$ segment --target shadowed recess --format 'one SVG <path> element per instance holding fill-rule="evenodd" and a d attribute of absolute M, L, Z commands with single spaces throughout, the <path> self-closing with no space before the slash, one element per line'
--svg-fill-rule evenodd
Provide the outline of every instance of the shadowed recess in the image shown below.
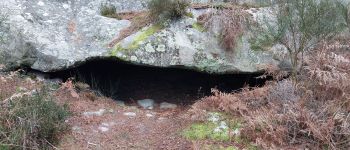
<path fill-rule="evenodd" d="M 70 77 L 74 77 L 76 81 L 80 81 L 89 84 L 92 89 L 116 100 L 120 100 L 128 102 L 134 102 L 141 99 L 153 99 L 158 102 L 170 102 L 180 104 L 190 104 L 199 99 L 205 96 L 210 96 L 212 87 L 224 92 L 230 92 L 238 90 L 246 85 L 253 86 L 262 86 L 266 81 L 262 79 L 255 79 L 262 74 L 230 74 L 222 75 L 202 73 L 196 71 L 176 68 L 162 68 L 136 65 L 114 60 L 91 60 L 75 68 L 69 69 L 64 71 L 52 73 L 51 77 L 57 77 L 62 78 L 65 80 Z"/>

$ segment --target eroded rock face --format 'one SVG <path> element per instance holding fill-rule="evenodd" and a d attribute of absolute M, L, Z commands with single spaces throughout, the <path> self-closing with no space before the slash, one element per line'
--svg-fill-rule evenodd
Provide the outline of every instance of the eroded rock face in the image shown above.
<path fill-rule="evenodd" d="M 8 0 L 0 2 L 0 7 L 7 17 L 9 26 L 6 42 L 6 44 L 2 45 L 1 49 L 6 51 L 15 59 L 19 59 L 16 63 L 23 63 L 22 60 L 29 59 L 26 63 L 33 68 L 43 71 L 47 71 L 60 70 L 72 66 L 78 62 L 82 62 L 91 57 L 101 57 L 108 53 L 108 49 L 106 46 L 110 40 L 117 36 L 120 30 L 129 26 L 130 22 L 125 20 L 117 20 L 100 16 L 99 11 L 100 1 L 96 0 L 37 0 Z"/>
<path fill-rule="evenodd" d="M 46 72 L 62 70 L 73 67 L 91 59 L 98 58 L 103 59 L 112 57 L 137 64 L 165 67 L 179 67 L 213 73 L 250 73 L 262 71 L 265 68 L 260 66 L 278 65 L 279 61 L 275 60 L 273 52 L 265 51 L 251 51 L 247 36 L 244 35 L 237 41 L 238 45 L 234 52 L 226 51 L 221 48 L 215 35 L 201 31 L 193 25 L 197 22 L 196 17 L 206 10 L 191 10 L 195 17 L 187 17 L 172 23 L 166 28 L 161 28 L 155 25 L 150 26 L 126 38 L 112 47 L 107 46 L 119 36 L 121 30 L 127 28 L 131 23 L 127 20 L 118 20 L 101 16 L 99 13 L 100 4 L 106 2 L 105 0 L 7 0 L 5 1 L 0 1 L 0 9 L 7 16 L 7 27 L 1 27 L 5 36 L 4 44 L 1 44 L 0 48 L 5 58 L 6 62 L 12 65 L 27 65 L 34 69 Z M 142 0 L 138 0 L 131 2 L 127 0 L 115 0 L 109 2 L 117 7 L 118 10 L 124 11 L 146 10 L 146 2 Z"/>

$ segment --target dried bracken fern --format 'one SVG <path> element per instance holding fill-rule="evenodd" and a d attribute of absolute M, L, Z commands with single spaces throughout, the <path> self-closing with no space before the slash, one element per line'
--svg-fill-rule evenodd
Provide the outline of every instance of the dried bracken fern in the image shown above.
<path fill-rule="evenodd" d="M 197 18 L 198 22 L 203 25 L 209 31 L 218 35 L 220 39 L 220 43 L 222 47 L 226 50 L 234 50 L 236 47 L 237 41 L 243 33 L 245 29 L 244 25 L 248 19 L 248 15 L 242 8 L 236 7 L 232 7 L 230 8 L 214 9 L 214 8 L 209 12 L 202 15 Z"/>
<path fill-rule="evenodd" d="M 195 105 L 207 110 L 212 110 L 223 111 L 240 116 L 244 121 L 244 126 L 242 130 L 241 135 L 259 145 L 265 149 L 286 149 L 290 148 L 295 149 L 320 149 L 324 148 L 333 149 L 350 149 L 350 57 L 344 51 L 340 51 L 338 46 L 327 43 L 319 45 L 305 57 L 305 66 L 298 77 L 299 81 L 297 84 L 289 79 L 270 82 L 262 88 L 245 88 L 241 92 L 226 94 L 215 91 L 213 96 L 205 98 Z"/>
<path fill-rule="evenodd" d="M 331 45 L 326 45 L 326 43 L 324 43 L 314 51 L 318 51 L 313 55 L 308 56 L 310 57 L 306 57 L 306 63 L 308 64 L 305 68 L 308 74 L 308 77 L 314 80 L 317 80 L 320 85 L 324 85 L 333 86 L 340 88 L 345 88 L 349 86 L 350 84 L 350 78 L 349 80 L 350 74 L 350 59 L 349 57 L 347 58 L 341 55 L 340 55 L 333 52 L 332 51 L 339 46 Z M 316 62 L 318 63 L 313 63 Z"/>

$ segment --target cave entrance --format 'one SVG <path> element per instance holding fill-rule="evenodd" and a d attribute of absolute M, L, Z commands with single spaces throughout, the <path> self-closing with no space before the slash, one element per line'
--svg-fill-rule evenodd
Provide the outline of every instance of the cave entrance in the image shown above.
<path fill-rule="evenodd" d="M 246 85 L 253 86 L 259 86 L 264 84 L 265 80 L 255 78 L 262 74 L 235 74 L 217 75 L 202 73 L 190 70 L 175 68 L 164 68 L 144 66 L 135 65 L 115 60 L 91 60 L 75 68 L 69 69 L 64 71 L 53 73 L 54 76 L 66 79 L 74 76 L 76 81 L 80 81 L 89 84 L 92 89 L 98 91 L 104 95 L 111 98 L 131 103 L 143 99 L 152 99 L 158 102 L 166 102 L 185 105 L 194 103 L 197 100 L 205 96 L 209 96 L 211 93 L 211 89 L 214 88 L 224 92 L 230 92 L 238 90 Z"/>

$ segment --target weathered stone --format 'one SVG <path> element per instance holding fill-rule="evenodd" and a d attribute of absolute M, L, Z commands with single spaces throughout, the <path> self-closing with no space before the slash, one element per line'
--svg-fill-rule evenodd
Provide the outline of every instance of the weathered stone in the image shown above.
<path fill-rule="evenodd" d="M 126 106 L 126 105 L 124 101 L 121 101 L 117 100 L 116 103 L 120 106 Z"/>
<path fill-rule="evenodd" d="M 104 126 L 99 126 L 98 128 L 101 132 L 105 132 L 109 131 L 109 128 Z"/>
<path fill-rule="evenodd" d="M 149 113 L 148 114 L 147 112 L 146 117 L 154 117 L 154 115 Z"/>
<path fill-rule="evenodd" d="M 147 109 L 153 109 L 154 107 L 154 100 L 150 99 L 145 99 L 143 100 L 139 100 L 137 101 L 138 105 L 140 105 L 142 108 Z"/>
<path fill-rule="evenodd" d="M 136 115 L 136 113 L 134 112 L 126 112 L 122 114 L 129 117 L 135 117 Z"/>
<path fill-rule="evenodd" d="M 101 116 L 107 111 L 104 109 L 100 109 L 99 111 L 89 112 L 84 112 L 83 115 L 86 116 Z"/>
<path fill-rule="evenodd" d="M 177 105 L 176 104 L 172 104 L 167 102 L 162 102 L 160 105 L 160 109 L 173 109 L 177 108 Z"/>
<path fill-rule="evenodd" d="M 116 0 L 112 1 L 102 0 L 82 0 L 78 1 L 68 0 L 59 0 L 55 1 L 49 0 L 6 0 L 0 2 L 0 12 L 4 12 L 8 17 L 6 23 L 9 26 L 1 26 L 1 32 L 4 33 L 4 44 L 0 44 L 0 54 L 5 60 L 6 64 L 13 66 L 25 65 L 40 71 L 47 72 L 62 70 L 76 66 L 95 58 L 103 59 L 113 57 L 135 64 L 163 67 L 181 67 L 187 69 L 194 69 L 202 72 L 215 73 L 253 73 L 262 71 L 268 66 L 278 66 L 280 60 L 274 59 L 274 51 L 253 51 L 250 47 L 248 35 L 244 35 L 237 41 L 238 45 L 233 51 L 227 51 L 221 48 L 216 36 L 207 32 L 200 31 L 192 26 L 198 22 L 195 18 L 186 17 L 177 21 L 171 22 L 168 27 L 162 28 L 156 25 L 151 25 L 124 39 L 114 46 L 110 46 L 110 43 L 119 36 L 121 30 L 126 28 L 130 25 L 130 21 L 126 20 L 118 20 L 101 16 L 99 13 L 100 4 L 107 2 L 116 6 L 118 11 L 128 11 L 145 10 L 147 1 L 139 0 L 132 1 L 126 0 Z M 191 9 L 194 15 L 197 16 L 207 11 Z"/>

